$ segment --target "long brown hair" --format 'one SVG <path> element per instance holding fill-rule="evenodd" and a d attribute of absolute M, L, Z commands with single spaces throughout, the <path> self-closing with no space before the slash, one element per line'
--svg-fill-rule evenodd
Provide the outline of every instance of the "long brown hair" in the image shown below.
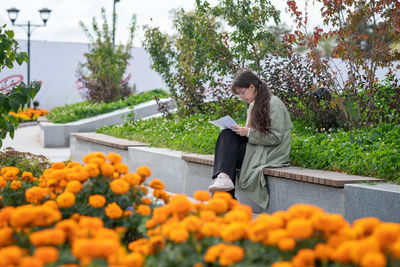
<path fill-rule="evenodd" d="M 254 105 L 251 112 L 249 122 L 249 126 L 264 134 L 269 133 L 270 129 L 269 102 L 270 102 L 271 94 L 266 83 L 260 79 L 257 75 L 248 69 L 240 69 L 235 75 L 231 88 L 232 94 L 239 94 L 237 90 L 239 88 L 249 88 L 252 83 L 256 90 L 256 96 L 254 101 Z"/>

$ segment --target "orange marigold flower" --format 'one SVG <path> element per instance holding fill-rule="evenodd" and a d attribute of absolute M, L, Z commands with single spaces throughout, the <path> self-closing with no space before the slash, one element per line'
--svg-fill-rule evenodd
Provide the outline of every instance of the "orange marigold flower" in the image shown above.
<path fill-rule="evenodd" d="M 77 193 L 82 189 L 82 185 L 79 181 L 75 180 L 70 182 L 69 182 L 66 187 L 66 191 L 76 194 Z"/>
<path fill-rule="evenodd" d="M 151 213 L 151 208 L 149 206 L 145 205 L 139 205 L 137 209 L 137 211 L 140 215 L 145 216 L 149 216 Z"/>
<path fill-rule="evenodd" d="M 125 210 L 123 214 L 123 217 L 126 218 L 131 217 L 133 213 L 129 210 Z"/>
<path fill-rule="evenodd" d="M 105 153 L 99 152 L 93 152 L 88 154 L 83 157 L 83 161 L 86 165 L 87 164 L 89 163 L 91 159 L 97 158 L 103 160 L 103 162 L 105 161 L 106 157 L 104 154 Z"/>
<path fill-rule="evenodd" d="M 89 203 L 92 207 L 96 208 L 100 208 L 104 206 L 106 202 L 106 198 L 104 196 L 97 194 L 89 197 Z"/>
<path fill-rule="evenodd" d="M 153 202 L 152 201 L 150 198 L 146 197 L 142 197 L 141 199 L 141 203 L 143 203 L 145 205 L 149 205 Z"/>
<path fill-rule="evenodd" d="M 126 266 L 139 267 L 143 266 L 145 260 L 142 254 L 135 252 L 133 252 L 124 257 L 124 258 L 122 261 L 122 263 L 126 265 Z"/>
<path fill-rule="evenodd" d="M 205 262 L 214 263 L 216 263 L 215 262 L 224 249 L 226 245 L 224 244 L 217 244 L 208 248 L 208 249 L 203 258 Z"/>
<path fill-rule="evenodd" d="M 5 179 L 1 176 L 0 177 L 0 189 L 1 189 L 7 186 L 7 183 Z"/>
<path fill-rule="evenodd" d="M 292 263 L 287 261 L 278 261 L 280 262 L 276 262 L 271 265 L 271 267 L 293 267 Z"/>
<path fill-rule="evenodd" d="M 79 226 L 85 228 L 96 230 L 100 229 L 104 227 L 104 224 L 101 218 L 95 217 L 84 216 L 80 216 L 79 219 Z"/>
<path fill-rule="evenodd" d="M 200 231 L 202 235 L 207 236 L 219 237 L 221 228 L 220 224 L 219 224 L 215 222 L 207 222 L 201 227 Z"/>
<path fill-rule="evenodd" d="M 388 222 L 389 223 L 381 223 L 380 225 L 376 226 L 374 230 L 373 235 L 381 246 L 383 247 L 381 248 L 389 248 L 399 237 L 400 239 L 400 224 Z"/>
<path fill-rule="evenodd" d="M 310 237 L 313 233 L 313 228 L 311 222 L 311 221 L 301 218 L 297 218 L 290 221 L 289 222 L 287 226 L 287 229 L 290 235 L 295 238 L 300 239 L 304 239 Z"/>
<path fill-rule="evenodd" d="M 39 231 L 35 232 L 30 235 L 29 239 L 32 244 L 36 246 L 40 246 L 55 245 L 55 246 L 60 245 L 64 243 L 66 238 L 66 235 L 64 231 L 60 229 L 46 229 Z"/>
<path fill-rule="evenodd" d="M 42 267 L 44 266 L 43 262 L 39 259 L 31 256 L 24 256 L 26 257 L 22 257 L 19 263 L 19 267 Z"/>
<path fill-rule="evenodd" d="M 0 250 L 0 254 L 1 264 L 4 266 L 16 266 L 19 262 L 23 254 L 23 252 L 21 248 L 17 246 L 7 246 L 9 247 L 5 247 Z"/>
<path fill-rule="evenodd" d="M 252 219 L 252 216 L 251 216 L 246 212 L 242 210 L 231 210 L 224 215 L 224 220 L 228 223 L 237 221 L 248 222 Z"/>
<path fill-rule="evenodd" d="M 281 251 L 287 251 L 292 250 L 294 249 L 296 245 L 296 241 L 292 238 L 283 238 L 278 242 L 278 246 Z"/>
<path fill-rule="evenodd" d="M 382 267 L 386 266 L 386 258 L 384 254 L 380 252 L 369 252 L 361 258 L 361 266 L 364 267 Z"/>
<path fill-rule="evenodd" d="M 100 168 L 101 169 L 101 173 L 105 176 L 109 177 L 113 177 L 113 174 L 115 170 L 114 166 L 108 163 L 103 163 Z"/>
<path fill-rule="evenodd" d="M 172 229 L 169 233 L 169 239 L 176 243 L 182 243 L 186 241 L 188 239 L 189 235 L 188 231 L 186 229 L 182 228 L 174 228 L 176 229 Z"/>
<path fill-rule="evenodd" d="M 17 179 L 17 176 L 19 172 L 19 169 L 17 167 L 9 166 L 7 167 L 3 167 L 1 170 L 1 174 L 5 180 L 12 180 Z"/>
<path fill-rule="evenodd" d="M 315 214 L 323 212 L 324 211 L 320 208 L 312 205 L 306 204 L 296 204 L 294 205 L 293 205 L 288 209 L 287 214 L 289 219 L 299 218 L 303 218 L 306 219 L 310 218 Z"/>
<path fill-rule="evenodd" d="M 210 210 L 201 210 L 199 215 L 202 221 L 208 222 L 210 221 L 214 221 L 214 220 L 216 217 L 216 213 L 214 211 Z"/>
<path fill-rule="evenodd" d="M 44 204 L 43 202 L 43 206 L 49 207 L 53 209 L 58 210 L 59 207 L 58 207 L 57 203 L 53 200 L 47 200 Z"/>
<path fill-rule="evenodd" d="M 361 218 L 354 221 L 353 223 L 353 227 L 360 237 L 367 236 L 371 234 L 376 226 L 380 224 L 381 222 L 378 218 L 372 217 L 364 217 L 366 218 Z"/>
<path fill-rule="evenodd" d="M 331 259 L 331 256 L 333 252 L 333 248 L 325 244 L 321 243 L 320 243 L 315 246 L 314 251 L 316 258 L 322 261 L 323 260 L 327 260 Z"/>
<path fill-rule="evenodd" d="M 157 179 L 152 179 L 152 180 L 149 185 L 151 188 L 160 190 L 163 189 L 165 188 L 163 187 L 165 187 L 163 182 L 161 180 Z"/>
<path fill-rule="evenodd" d="M 314 266 L 315 262 L 315 255 L 312 249 L 302 249 L 298 251 L 298 252 L 292 259 L 293 266 L 296 267 L 310 266 Z"/>
<path fill-rule="evenodd" d="M 93 163 L 89 163 L 87 164 L 83 167 L 88 173 L 90 178 L 91 177 L 95 177 L 99 175 L 100 173 L 100 171 L 98 165 Z"/>
<path fill-rule="evenodd" d="M 311 217 L 311 221 L 314 228 L 325 233 L 325 235 L 330 235 L 339 232 L 340 230 L 349 226 L 348 222 L 340 215 L 338 214 L 330 214 L 319 212 L 318 212 Z"/>
<path fill-rule="evenodd" d="M 190 212 L 192 208 L 192 204 L 185 195 L 176 195 L 172 197 L 169 204 L 172 208 L 173 212 L 180 214 L 186 214 Z"/>
<path fill-rule="evenodd" d="M 224 228 L 221 233 L 221 237 L 224 241 L 229 242 L 231 242 L 239 240 L 245 237 L 246 233 L 246 224 L 242 222 L 233 222 Z"/>
<path fill-rule="evenodd" d="M 35 186 L 33 186 L 25 191 L 25 196 L 27 201 L 31 203 L 38 204 L 42 201 L 42 199 L 48 195 L 48 189 Z"/>
<path fill-rule="evenodd" d="M 56 201 L 60 208 L 69 208 L 73 206 L 75 204 L 75 200 L 76 198 L 74 194 L 70 192 L 64 192 L 57 197 Z"/>
<path fill-rule="evenodd" d="M 29 181 L 33 179 L 34 178 L 32 173 L 30 172 L 28 172 L 24 171 L 21 176 L 21 179 L 24 181 Z"/>
<path fill-rule="evenodd" d="M 119 205 L 115 202 L 112 203 L 107 205 L 105 209 L 106 216 L 112 219 L 117 219 L 121 217 L 123 213 L 123 210 L 118 206 Z"/>
<path fill-rule="evenodd" d="M 188 216 L 183 219 L 183 224 L 185 227 L 189 232 L 195 232 L 199 231 L 202 225 L 202 221 L 197 216 L 191 215 L 192 216 Z"/>
<path fill-rule="evenodd" d="M 150 176 L 151 175 L 151 171 L 150 171 L 149 167 L 145 166 L 141 166 L 139 167 L 138 167 L 136 171 L 138 175 L 139 174 L 141 177 L 145 178 Z"/>
<path fill-rule="evenodd" d="M 239 246 L 233 245 L 229 245 L 225 246 L 221 253 L 219 261 L 222 266 L 229 266 L 235 263 L 240 262 L 243 258 L 245 254 L 245 252 L 243 248 Z"/>
<path fill-rule="evenodd" d="M 110 187 L 112 191 L 116 194 L 124 194 L 128 192 L 130 187 L 128 183 L 122 179 L 116 179 L 110 183 Z"/>
<path fill-rule="evenodd" d="M 56 162 L 52 164 L 51 167 L 53 169 L 61 169 L 65 168 L 65 163 L 63 162 Z"/>
<path fill-rule="evenodd" d="M 13 229 L 7 226 L 0 228 L 0 247 L 2 247 L 10 245 L 13 243 L 13 233 L 14 233 Z"/>
<path fill-rule="evenodd" d="M 111 163 L 116 164 L 122 161 L 122 157 L 118 154 L 113 152 L 111 152 L 107 154 L 107 158 Z"/>
<path fill-rule="evenodd" d="M 118 164 L 114 164 L 114 167 L 117 173 L 122 174 L 127 174 L 129 170 L 128 166 L 126 165 L 128 164 L 120 163 L 116 163 Z"/>
<path fill-rule="evenodd" d="M 391 251 L 394 256 L 398 259 L 400 259 L 400 237 L 393 245 L 391 248 Z"/>
<path fill-rule="evenodd" d="M 18 189 L 22 186 L 22 182 L 19 180 L 13 180 L 10 185 L 10 186 L 13 190 L 17 190 Z"/>
<path fill-rule="evenodd" d="M 208 201 L 210 198 L 210 193 L 207 191 L 196 191 L 194 194 L 194 198 L 199 201 Z"/>
<path fill-rule="evenodd" d="M 355 241 L 351 240 L 349 241 L 345 241 L 338 246 L 334 251 L 332 255 L 332 259 L 339 262 L 343 264 L 349 264 L 351 261 L 351 256 L 353 248 L 357 246 L 358 241 Z"/>
<path fill-rule="evenodd" d="M 209 200 L 207 207 L 211 210 L 217 213 L 223 213 L 227 211 L 228 207 L 228 203 L 224 199 L 220 198 L 211 198 L 213 199 Z"/>
<path fill-rule="evenodd" d="M 121 178 L 122 179 L 127 182 L 132 186 L 139 185 L 141 183 L 141 179 L 140 175 L 139 175 L 135 173 L 128 173 Z"/>
<path fill-rule="evenodd" d="M 34 257 L 40 259 L 44 264 L 56 262 L 58 260 L 59 254 L 58 249 L 54 248 L 56 247 L 47 246 L 43 246 L 35 249 L 34 253 Z"/>

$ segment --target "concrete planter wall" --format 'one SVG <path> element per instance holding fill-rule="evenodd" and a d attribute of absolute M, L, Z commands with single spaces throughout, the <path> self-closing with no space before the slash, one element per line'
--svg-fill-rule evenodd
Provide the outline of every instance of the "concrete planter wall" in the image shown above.
<path fill-rule="evenodd" d="M 139 119 L 153 115 L 158 113 L 158 106 L 155 100 L 151 101 L 134 106 L 133 109 L 129 108 L 129 107 L 93 117 L 84 119 L 77 121 L 63 124 L 59 124 L 48 122 L 41 122 L 40 125 L 42 130 L 41 141 L 44 147 L 48 148 L 55 147 L 68 147 L 70 143 L 70 133 L 87 132 L 92 132 L 103 126 L 114 124 L 116 125 L 121 124 L 125 121 L 125 115 L 134 112 L 135 116 L 135 119 Z M 162 99 L 162 101 L 172 103 L 172 99 Z"/>
<path fill-rule="evenodd" d="M 353 222 L 357 218 L 373 216 L 385 221 L 400 222 L 400 186 L 391 184 L 379 184 L 375 185 L 361 184 L 347 184 L 341 188 L 315 183 L 288 179 L 282 177 L 268 176 L 267 181 L 270 197 L 270 202 L 267 210 L 263 210 L 246 197 L 239 189 L 236 193 L 236 197 L 241 203 L 250 205 L 255 213 L 266 212 L 270 213 L 280 210 L 287 210 L 292 204 L 303 203 L 316 205 L 328 212 L 342 214 L 349 222 Z M 102 145 L 94 144 L 90 141 L 81 140 L 82 137 L 71 135 L 71 156 L 73 160 L 80 161 L 85 154 L 96 151 L 107 153 L 111 151 L 121 154 L 131 171 L 142 165 L 146 165 L 150 167 L 152 173 L 151 177 L 159 179 L 165 183 L 166 190 L 173 193 L 183 193 L 191 197 L 196 190 L 206 190 L 211 182 L 212 166 L 190 162 L 182 159 L 183 152 L 165 149 L 148 147 L 138 144 L 128 145 L 122 149 L 110 148 L 108 144 Z"/>

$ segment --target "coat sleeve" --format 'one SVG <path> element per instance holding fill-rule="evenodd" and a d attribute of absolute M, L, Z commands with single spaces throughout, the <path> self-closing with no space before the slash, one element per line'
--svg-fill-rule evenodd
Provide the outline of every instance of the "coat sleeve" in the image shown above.
<path fill-rule="evenodd" d="M 258 131 L 254 129 L 250 129 L 249 136 L 249 143 L 255 145 L 274 146 L 279 145 L 282 141 L 284 136 L 285 130 L 286 120 L 285 116 L 286 112 L 286 108 L 282 105 L 280 105 L 280 101 L 270 101 L 270 112 L 271 132 L 265 134 L 265 135 Z"/>

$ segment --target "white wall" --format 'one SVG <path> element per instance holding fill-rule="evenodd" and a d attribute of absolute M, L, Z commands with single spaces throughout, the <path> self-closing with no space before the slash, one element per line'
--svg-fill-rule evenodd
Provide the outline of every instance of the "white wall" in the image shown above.
<path fill-rule="evenodd" d="M 42 41 L 31 41 L 31 56 L 30 75 L 31 81 L 42 81 L 42 86 L 35 99 L 41 103 L 39 107 L 49 110 L 55 107 L 83 101 L 77 81 L 76 72 L 79 62 L 84 62 L 84 58 L 83 54 L 88 51 L 88 44 L 84 43 L 52 42 Z M 150 60 L 148 55 L 143 48 L 132 48 L 132 58 L 129 62 L 125 77 L 131 76 L 129 84 L 136 84 L 136 90 L 139 92 L 146 91 L 157 88 L 167 89 L 160 76 L 150 68 Z M 10 84 L 11 80 L 18 82 L 22 78 L 27 82 L 27 65 L 25 62 L 21 67 L 17 63 L 13 69 L 4 68 L 0 73 L 0 90 L 4 89 Z M 22 40 L 18 43 L 22 51 L 27 51 L 27 41 Z M 19 76 L 10 77 L 14 75 L 21 75 Z"/>

